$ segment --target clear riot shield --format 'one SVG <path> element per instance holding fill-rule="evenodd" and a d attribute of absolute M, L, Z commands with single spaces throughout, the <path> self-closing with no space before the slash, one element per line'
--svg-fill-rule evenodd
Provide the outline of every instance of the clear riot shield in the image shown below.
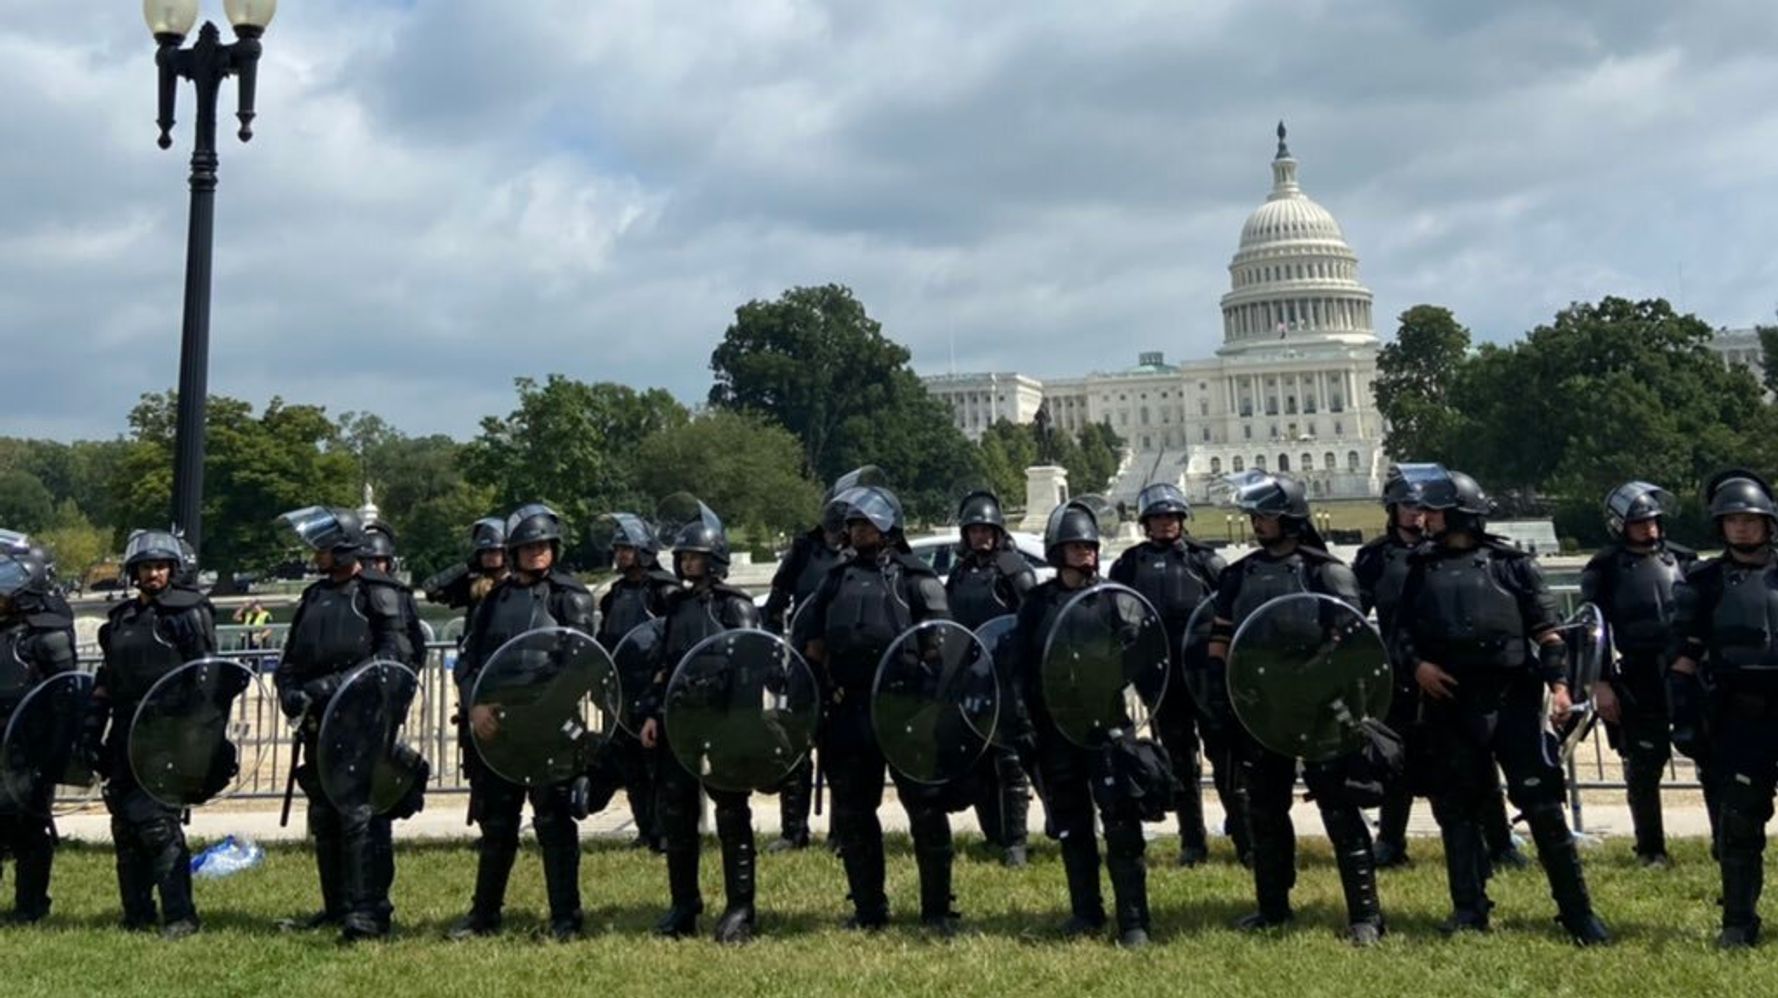
<path fill-rule="evenodd" d="M 733 792 L 772 791 L 809 754 L 820 715 L 820 696 L 813 670 L 786 640 L 763 630 L 739 629 L 718 633 L 698 643 L 682 657 L 667 685 L 662 718 L 670 751 L 679 765 L 711 788 Z"/>
<path fill-rule="evenodd" d="M 617 721 L 624 731 L 639 737 L 643 719 L 640 715 L 640 701 L 652 687 L 658 670 L 670 664 L 662 662 L 662 646 L 665 640 L 665 618 L 655 618 L 641 623 L 630 629 L 612 650 L 611 656 L 622 695 L 618 706 Z"/>
<path fill-rule="evenodd" d="M 885 760 L 906 778 L 922 784 L 942 784 L 966 775 L 989 745 L 999 716 L 1001 689 L 989 648 L 973 631 L 953 621 L 934 620 L 910 628 L 892 643 L 879 661 L 870 705 L 872 726 Z"/>
<path fill-rule="evenodd" d="M 499 777 L 525 786 L 560 783 L 586 772 L 595 753 L 615 733 L 623 692 L 612 657 L 589 635 L 573 628 L 546 627 L 519 634 L 498 648 L 479 672 L 468 704 L 469 726 L 478 755 Z"/>
<path fill-rule="evenodd" d="M 94 775 L 77 761 L 76 749 L 82 722 L 90 707 L 93 678 L 84 673 L 66 672 L 51 676 L 31 688 L 8 714 L 0 741 L 0 796 L 12 809 L 44 817 L 52 812 L 57 786 L 91 786 Z"/>
<path fill-rule="evenodd" d="M 1326 594 L 1300 593 L 1277 597 L 1258 608 L 1239 626 L 1228 651 L 1228 681 L 1230 701 L 1237 718 L 1258 743 L 1273 752 L 1313 762 L 1326 761 L 1360 749 L 1366 744 L 1365 720 L 1380 722 L 1386 717 L 1394 686 L 1386 648 L 1380 634 L 1357 608 Z"/>
<path fill-rule="evenodd" d="M 1039 676 L 1044 708 L 1062 736 L 1078 746 L 1095 749 L 1121 732 L 1141 729 L 1162 701 L 1171 666 L 1166 630 L 1157 612 L 1138 592 L 1118 584 L 1104 583 L 1077 594 L 1058 613 L 1044 648 Z"/>
<path fill-rule="evenodd" d="M 255 738 L 245 717 L 250 704 L 272 702 L 259 675 L 239 661 L 206 657 L 189 662 L 161 677 L 141 700 L 131 720 L 127 745 L 128 762 L 139 786 L 154 799 L 172 808 L 193 807 L 230 794 L 257 773 L 267 740 L 265 733 Z"/>
<path fill-rule="evenodd" d="M 324 794 L 341 810 L 369 807 L 373 814 L 385 814 L 416 788 L 426 764 L 420 754 L 407 740 L 405 725 L 410 712 L 416 708 L 423 717 L 425 704 L 415 704 L 423 690 L 416 674 L 404 664 L 391 660 L 374 660 L 354 668 L 325 708 L 317 740 L 315 766 Z"/>

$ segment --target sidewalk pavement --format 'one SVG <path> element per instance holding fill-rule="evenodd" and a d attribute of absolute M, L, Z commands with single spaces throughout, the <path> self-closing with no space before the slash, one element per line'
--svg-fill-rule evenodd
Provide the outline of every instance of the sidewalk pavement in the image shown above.
<path fill-rule="evenodd" d="M 263 843 L 300 840 L 307 834 L 302 801 L 294 806 L 288 827 L 279 827 L 277 806 L 269 801 L 263 809 L 246 802 L 193 810 L 186 832 L 195 839 L 214 840 L 234 833 Z M 430 795 L 425 811 L 395 825 L 396 838 L 406 840 L 473 839 L 477 830 L 465 823 L 466 793 Z M 1586 802 L 1581 829 L 1590 836 L 1605 838 L 1628 837 L 1631 833 L 1629 809 L 1620 802 Z M 63 838 L 89 842 L 109 842 L 111 821 L 101 805 L 96 803 L 81 811 L 57 817 L 57 829 Z M 607 809 L 581 823 L 583 837 L 630 838 L 636 833 L 625 798 L 620 794 Z M 1670 801 L 1665 812 L 1665 827 L 1670 838 L 1707 837 L 1710 828 L 1702 805 Z M 758 794 L 753 799 L 754 826 L 763 839 L 776 836 L 780 824 L 777 798 Z M 1291 812 L 1299 837 L 1325 836 L 1317 807 L 1299 800 Z M 889 789 L 880 816 L 885 831 L 906 832 L 908 818 Z M 1408 829 L 1411 836 L 1436 836 L 1438 831 L 1425 801 L 1416 801 Z M 1221 830 L 1224 815 L 1213 793 L 1204 794 L 1205 820 L 1213 835 Z M 1177 827 L 1172 820 L 1144 826 L 1150 839 L 1171 840 Z M 973 811 L 952 815 L 953 828 L 959 832 L 980 832 Z M 1033 836 L 1041 835 L 1043 816 L 1041 805 L 1033 801 L 1031 827 Z M 829 815 L 811 816 L 811 824 L 818 834 L 826 834 Z"/>

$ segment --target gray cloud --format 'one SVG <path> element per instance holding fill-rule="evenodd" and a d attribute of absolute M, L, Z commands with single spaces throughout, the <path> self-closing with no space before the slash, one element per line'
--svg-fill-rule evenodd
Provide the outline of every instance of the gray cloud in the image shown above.
<path fill-rule="evenodd" d="M 1569 302 L 1608 294 L 1665 295 L 1719 324 L 1766 320 L 1778 295 L 1778 260 L 1762 249 L 1777 221 L 1777 10 L 1763 2 L 1542 4 L 1137 3 L 996 5 L 532 0 L 499 8 L 458 0 L 409 4 L 320 0 L 287 5 L 267 35 L 257 139 L 224 147 L 219 207 L 212 390 L 378 411 L 410 431 L 470 434 L 480 416 L 510 409 L 512 377 L 552 372 L 666 387 L 694 402 L 708 389 L 708 354 L 738 303 L 800 283 L 847 282 L 926 371 L 988 368 L 1055 376 L 1126 365 L 1140 348 L 1203 356 L 1220 338 L 1217 304 L 1243 217 L 1265 196 L 1274 120 L 1288 118 L 1306 189 L 1340 218 L 1385 317 L 1422 300 L 1447 304 L 1485 338 L 1511 338 Z M 152 45 L 132 11 L 0 0 L 0 116 L 11 154 L 0 159 L 0 333 L 14 377 L 3 433 L 114 434 L 136 395 L 174 382 L 184 242 L 188 91 L 174 153 L 154 148 Z"/>

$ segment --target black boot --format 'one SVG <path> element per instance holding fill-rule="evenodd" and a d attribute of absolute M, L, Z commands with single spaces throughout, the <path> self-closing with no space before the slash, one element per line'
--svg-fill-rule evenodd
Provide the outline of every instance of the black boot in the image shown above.
<path fill-rule="evenodd" d="M 1643 866 L 1662 867 L 1670 865 L 1665 843 L 1662 803 L 1660 790 L 1661 766 L 1652 762 L 1639 762 L 1627 756 L 1624 763 L 1628 802 L 1635 839 L 1635 853 Z"/>
<path fill-rule="evenodd" d="M 153 893 L 153 879 L 134 828 L 122 820 L 115 818 L 111 821 L 119 892 L 122 910 L 122 927 L 127 931 L 145 931 L 158 926 L 159 914 Z"/>
<path fill-rule="evenodd" d="M 755 845 L 749 813 L 742 811 L 738 817 L 728 816 L 722 808 L 717 811 L 717 825 L 722 855 L 725 893 L 725 908 L 716 926 L 714 937 L 718 943 L 737 944 L 750 941 L 756 928 L 756 912 Z"/>
<path fill-rule="evenodd" d="M 1180 789 L 1175 795 L 1180 847 L 1177 865 L 1188 868 L 1200 865 L 1208 859 L 1207 831 L 1205 827 L 1200 779 L 1194 758 L 1194 766 L 1180 773 Z"/>
<path fill-rule="evenodd" d="M 1334 849 L 1348 913 L 1348 927 L 1344 936 L 1357 947 L 1373 945 L 1384 936 L 1385 926 L 1377 890 L 1376 867 L 1373 847 L 1363 815 L 1355 808 L 1329 806 L 1322 809 L 1323 819 Z"/>
<path fill-rule="evenodd" d="M 378 857 L 377 831 L 373 826 L 378 819 L 370 818 L 359 826 L 347 825 L 342 848 L 345 914 L 339 939 L 342 944 L 386 938 L 391 931 L 378 893 L 381 883 L 381 869 Z"/>
<path fill-rule="evenodd" d="M 1739 809 L 1725 808 L 1720 816 L 1722 841 L 1720 863 L 1722 887 L 1722 932 L 1718 939 L 1718 947 L 1726 949 L 1748 948 L 1757 943 L 1762 925 L 1756 909 L 1763 886 L 1764 821 Z"/>
<path fill-rule="evenodd" d="M 1245 931 L 1257 931 L 1285 924 L 1293 919 L 1289 897 L 1295 882 L 1294 853 L 1295 848 L 1294 831 L 1288 815 L 1272 815 L 1249 810 L 1248 815 L 1253 847 L 1253 872 L 1258 910 L 1236 922 L 1236 927 Z"/>
<path fill-rule="evenodd" d="M 887 897 L 884 891 L 885 875 L 884 847 L 880 834 L 850 837 L 842 843 L 841 856 L 849 887 L 849 897 L 854 907 L 854 914 L 845 922 L 848 928 L 874 931 L 887 925 L 889 918 Z"/>
<path fill-rule="evenodd" d="M 695 935 L 698 915 L 703 911 L 698 875 L 699 861 L 699 846 L 694 839 L 690 847 L 670 842 L 666 850 L 670 898 L 670 908 L 656 924 L 654 930 L 656 934 L 671 938 L 682 938 Z"/>
<path fill-rule="evenodd" d="M 1004 845 L 1003 862 L 1007 867 L 1020 868 L 1027 864 L 1028 835 L 1030 798 L 1029 779 L 1015 753 L 1008 752 L 998 757 L 995 763 L 998 775 L 1000 835 Z"/>
<path fill-rule="evenodd" d="M 1583 946 L 1601 945 L 1611 942 L 1609 933 L 1592 908 L 1577 849 L 1560 804 L 1545 803 L 1527 809 L 1526 816 L 1559 913 L 1558 920 L 1576 944 Z"/>
<path fill-rule="evenodd" d="M 1486 850 L 1486 857 L 1490 867 L 1488 875 L 1503 869 L 1510 870 L 1527 869 L 1531 861 L 1513 841 L 1512 826 L 1507 811 L 1507 802 L 1504 792 L 1496 786 L 1483 797 L 1480 815 L 1481 828 Z"/>
<path fill-rule="evenodd" d="M 309 915 L 282 919 L 277 924 L 280 931 L 289 932 L 311 931 L 342 924 L 345 918 L 343 856 L 343 842 L 333 821 L 320 819 L 315 804 L 311 801 L 310 806 L 311 818 L 309 827 L 313 840 L 314 855 L 322 902 L 321 910 Z"/>
<path fill-rule="evenodd" d="M 948 937 L 956 935 L 960 914 L 953 909 L 954 896 L 952 892 L 952 849 L 919 849 L 916 854 L 920 888 L 921 924 L 939 936 Z"/>
<path fill-rule="evenodd" d="M 572 819 L 563 819 L 568 825 L 566 832 L 551 832 L 549 842 L 540 842 L 550 917 L 549 934 L 556 941 L 567 941 L 578 937 L 582 931 L 584 919 L 581 903 L 579 879 L 581 855 Z"/>
<path fill-rule="evenodd" d="M 1100 887 L 1099 856 L 1096 841 L 1089 835 L 1078 839 L 1072 836 L 1062 840 L 1061 851 L 1072 913 L 1061 929 L 1063 935 L 1070 937 L 1097 933 L 1103 929 L 1106 919 Z"/>
<path fill-rule="evenodd" d="M 177 818 L 166 817 L 147 824 L 140 831 L 139 843 L 143 849 L 142 861 L 148 876 L 159 891 L 162 912 L 166 924 L 162 934 L 170 938 L 182 938 L 196 931 L 198 924 L 193 897 L 189 850 Z"/>
<path fill-rule="evenodd" d="M 766 847 L 768 854 L 807 848 L 812 840 L 808 823 L 812 800 L 812 766 L 807 759 L 784 781 L 779 793 L 781 821 L 780 836 Z"/>
<path fill-rule="evenodd" d="M 1462 932 L 1485 932 L 1489 930 L 1492 902 L 1487 898 L 1485 869 L 1486 855 L 1482 837 L 1473 816 L 1457 802 L 1435 798 L 1433 806 L 1439 825 L 1444 848 L 1449 892 L 1452 904 L 1452 913 L 1441 928 L 1447 935 Z"/>
<path fill-rule="evenodd" d="M 494 934 L 500 930 L 505 893 L 517 852 L 516 843 L 494 842 L 485 833 L 478 845 L 478 864 L 471 910 L 456 922 L 447 933 L 447 938 L 457 941 Z"/>
<path fill-rule="evenodd" d="M 1701 785 L 1711 833 L 1711 841 L 1710 854 L 1713 861 L 1720 861 L 1722 839 L 1721 820 L 1721 808 L 1718 787 L 1711 774 L 1704 766 L 1697 766 L 1697 777 Z"/>
<path fill-rule="evenodd" d="M 1376 867 L 1380 869 L 1406 867 L 1410 863 L 1406 833 L 1413 803 L 1413 795 L 1404 788 L 1397 787 L 1391 789 L 1379 809 L 1378 823 L 1373 850 Z"/>
<path fill-rule="evenodd" d="M 1150 922 L 1146 883 L 1145 844 L 1140 823 L 1132 819 L 1120 819 L 1108 824 L 1105 831 L 1107 848 L 1106 865 L 1112 886 L 1120 948 L 1140 948 L 1147 945 Z"/>
<path fill-rule="evenodd" d="M 48 893 L 53 862 L 54 844 L 46 830 L 40 840 L 35 835 L 29 846 L 15 846 L 15 907 L 11 917 L 13 921 L 24 924 L 33 924 L 47 917 L 51 906 L 51 899 Z"/>

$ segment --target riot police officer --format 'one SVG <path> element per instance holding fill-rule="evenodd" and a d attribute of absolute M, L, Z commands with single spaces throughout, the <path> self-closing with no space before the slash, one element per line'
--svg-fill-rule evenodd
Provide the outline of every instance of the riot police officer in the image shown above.
<path fill-rule="evenodd" d="M 580 856 L 576 794 L 587 795 L 586 777 L 530 787 L 508 781 L 488 767 L 472 747 L 464 753 L 471 781 L 471 816 L 480 828 L 476 882 L 470 910 L 449 930 L 448 937 L 458 941 L 499 931 L 507 884 L 518 852 L 523 806 L 529 798 L 544 871 L 551 937 L 562 942 L 578 936 L 583 926 L 579 878 Z M 462 705 L 470 705 L 479 671 L 502 645 L 521 634 L 543 627 L 567 627 L 592 635 L 594 629 L 594 599 L 586 587 L 558 565 L 563 531 L 560 517 L 545 504 L 524 504 L 507 517 L 505 536 L 510 573 L 481 600 L 467 631 L 453 675 Z M 491 704 L 463 707 L 473 736 L 486 741 L 498 731 L 499 719 Z"/>
<path fill-rule="evenodd" d="M 1137 590 L 1157 609 L 1166 625 L 1170 652 L 1177 659 L 1182 653 L 1187 625 L 1198 606 L 1213 595 L 1226 564 L 1214 550 L 1196 540 L 1184 528 L 1191 514 L 1189 502 L 1176 485 L 1156 482 L 1138 493 L 1138 519 L 1147 539 L 1125 551 L 1109 569 L 1109 579 Z M 1197 720 L 1198 710 L 1184 681 L 1170 682 L 1156 719 L 1174 771 L 1182 783 L 1176 799 L 1180 841 L 1179 866 L 1197 866 L 1209 857 L 1198 776 L 1200 743 Z M 1232 782 L 1234 766 L 1220 732 L 1216 732 L 1208 746 L 1214 783 L 1227 815 L 1226 828 L 1231 832 L 1239 858 L 1249 859 L 1245 823 Z"/>
<path fill-rule="evenodd" d="M 679 577 L 661 567 L 658 560 L 659 541 L 652 526 L 633 513 L 616 513 L 604 518 L 611 531 L 608 539 L 613 568 L 618 574 L 599 601 L 599 631 L 596 638 L 605 649 L 612 652 L 633 628 L 664 615 L 667 597 L 681 586 Z M 638 738 L 622 729 L 613 735 L 607 750 L 627 795 L 637 835 L 631 846 L 661 851 L 662 845 L 656 813 L 656 753 L 644 747 Z"/>
<path fill-rule="evenodd" d="M 209 656 L 217 649 L 213 607 L 203 592 L 178 580 L 183 554 L 178 538 L 168 532 L 137 530 L 126 543 L 123 571 L 138 590 L 135 598 L 113 606 L 98 634 L 103 660 L 95 678 L 92 709 L 83 730 L 88 758 L 105 782 L 104 797 L 110 814 L 124 929 L 149 931 L 162 922 L 162 935 L 174 940 L 196 932 L 199 924 L 192 897 L 189 854 L 179 812 L 152 797 L 138 785 L 128 755 L 130 728 L 138 706 L 155 682 L 184 663 Z M 155 890 L 160 894 L 160 912 L 156 909 Z"/>
<path fill-rule="evenodd" d="M 1217 592 L 1209 652 L 1211 676 L 1225 674 L 1228 647 L 1239 625 L 1270 600 L 1294 593 L 1319 593 L 1358 607 L 1361 600 L 1353 571 L 1329 553 L 1314 525 L 1303 484 L 1290 476 L 1251 471 L 1232 481 L 1234 505 L 1248 514 L 1258 548 L 1223 572 Z M 1237 922 L 1238 929 L 1259 930 L 1287 923 L 1293 918 L 1289 894 L 1295 882 L 1295 830 L 1290 815 L 1298 760 L 1267 749 L 1238 726 L 1224 702 L 1217 702 L 1211 711 L 1229 731 L 1242 767 L 1258 910 Z M 1334 851 L 1347 907 L 1346 939 L 1359 946 L 1374 945 L 1386 931 L 1377 891 L 1371 836 L 1360 807 L 1374 802 L 1357 798 L 1358 786 L 1349 778 L 1353 759 L 1304 763 L 1303 778 L 1317 804 Z M 1214 682 L 1212 698 L 1224 701 L 1226 686 Z"/>
<path fill-rule="evenodd" d="M 846 559 L 830 571 L 798 620 L 796 642 L 804 646 L 828 693 L 821 749 L 825 773 L 833 791 L 832 835 L 837 839 L 854 909 L 847 926 L 874 931 L 888 924 L 883 836 L 876 812 L 881 803 L 886 763 L 870 722 L 871 689 L 881 658 L 898 636 L 919 622 L 949 619 L 944 587 L 929 566 L 908 552 L 900 501 L 885 487 L 860 487 L 842 495 L 851 549 Z M 951 906 L 952 839 L 945 795 L 937 788 L 916 783 L 894 773 L 899 798 L 908 815 L 919 872 L 921 923 L 943 935 L 955 932 L 957 916 Z"/>
<path fill-rule="evenodd" d="M 1613 674 L 1595 685 L 1594 698 L 1612 744 L 1622 759 L 1638 859 L 1646 866 L 1665 867 L 1669 862 L 1665 844 L 1660 789 L 1662 774 L 1671 757 L 1666 691 L 1666 657 L 1672 617 L 1674 587 L 1696 558 L 1695 552 L 1666 539 L 1663 516 L 1674 500 L 1665 490 L 1644 482 L 1631 482 L 1614 489 L 1605 499 L 1605 518 L 1614 540 L 1587 563 L 1580 580 L 1582 599 L 1598 605 L 1606 616 L 1618 656 Z M 1714 797 L 1714 786 L 1705 778 L 1707 801 Z"/>
<path fill-rule="evenodd" d="M 727 630 L 759 627 L 761 615 L 745 592 L 725 583 L 730 564 L 729 545 L 722 524 L 712 515 L 700 517 L 678 528 L 673 544 L 675 574 L 688 585 L 671 591 L 665 599 L 665 633 L 661 648 L 660 668 L 650 700 L 650 715 L 641 732 L 641 744 L 650 750 L 663 749 L 675 733 L 664 726 L 659 713 L 672 672 L 687 652 L 706 638 Z M 658 774 L 657 810 L 667 858 L 670 907 L 656 925 L 656 933 L 675 938 L 694 935 L 703 904 L 698 884 L 700 852 L 700 779 L 665 753 Z M 726 905 L 713 934 L 718 943 L 741 943 L 751 938 L 756 925 L 755 896 L 755 844 L 748 793 L 709 788 L 723 864 Z"/>
<path fill-rule="evenodd" d="M 1395 610 L 1406 578 L 1410 553 L 1424 541 L 1423 514 L 1412 495 L 1414 490 L 1401 468 L 1420 468 L 1419 464 L 1390 467 L 1382 496 L 1388 522 L 1383 533 L 1361 547 L 1351 565 L 1360 587 L 1363 610 L 1376 612 L 1379 628 L 1386 638 L 1392 633 Z M 1513 840 L 1505 799 L 1492 759 L 1478 758 L 1480 778 L 1493 788 L 1483 803 L 1482 830 L 1490 876 L 1494 867 L 1523 868 L 1529 863 Z M 1393 781 L 1379 810 L 1374 852 L 1379 869 L 1406 865 L 1409 861 L 1406 832 L 1415 792 L 1412 780 Z M 1393 699 L 1388 725 L 1412 741 L 1424 733 L 1418 719 L 1419 691 L 1411 681 L 1412 664 L 1396 663 L 1396 675 L 1404 684 Z"/>
<path fill-rule="evenodd" d="M 298 722 L 301 753 L 310 761 L 297 768 L 295 778 L 308 799 L 307 826 L 313 840 L 323 903 L 322 910 L 305 918 L 286 920 L 281 927 L 297 931 L 339 924 L 343 943 L 388 936 L 393 909 L 387 893 L 393 876 L 392 814 L 374 815 L 368 806 L 340 808 L 328 797 L 314 764 L 320 727 L 327 706 L 353 668 L 372 659 L 408 661 L 412 646 L 405 632 L 400 587 L 377 572 L 366 573 L 360 559 L 369 541 L 355 511 L 315 506 L 289 512 L 280 517 L 312 550 L 322 577 L 304 590 L 291 623 L 274 679 L 284 715 Z"/>
<path fill-rule="evenodd" d="M 1119 945 L 1130 949 L 1147 946 L 1150 923 L 1146 886 L 1145 845 L 1138 805 L 1118 794 L 1095 794 L 1094 783 L 1103 778 L 1104 753 L 1078 746 L 1059 733 L 1044 697 L 1041 673 L 1043 654 L 1063 608 L 1081 593 L 1101 584 L 1099 569 L 1100 535 L 1098 512 L 1082 500 L 1073 500 L 1052 512 L 1043 537 L 1047 562 L 1058 570 L 1055 577 L 1037 586 L 1020 606 L 1017 625 L 1015 662 L 1019 698 L 1013 721 L 1014 737 L 1040 779 L 1056 836 L 1060 841 L 1071 913 L 1060 929 L 1064 936 L 1075 937 L 1099 933 L 1107 922 L 1100 885 L 1100 854 L 1095 828 L 1095 808 L 1103 825 L 1107 850 L 1106 865 L 1112 884 Z"/>
<path fill-rule="evenodd" d="M 972 631 L 997 617 L 1015 613 L 1022 600 L 1036 585 L 1035 574 L 1006 532 L 1004 515 L 997 497 L 990 491 L 973 491 L 960 502 L 957 518 L 960 532 L 957 559 L 944 584 L 952 618 Z M 1029 781 L 1014 749 L 992 745 L 977 764 L 974 779 L 976 792 L 975 811 L 987 842 L 1003 850 L 1004 865 L 1018 868 L 1027 864 Z"/>
<path fill-rule="evenodd" d="M 17 670 L 12 679 L 21 694 L 49 677 L 76 669 L 73 620 L 64 601 L 52 592 L 48 560 L 38 548 L 11 555 L 0 555 L 0 661 Z M 7 919 L 17 923 L 35 923 L 48 915 L 51 902 L 48 892 L 57 837 L 47 800 L 23 802 L 7 800 L 0 804 L 0 849 L 14 858 L 14 907 Z"/>
<path fill-rule="evenodd" d="M 508 571 L 505 540 L 505 521 L 497 516 L 476 520 L 471 529 L 471 553 L 466 562 L 455 565 L 426 580 L 421 586 L 429 602 L 465 609 L 465 626 L 473 616 L 477 605 L 497 583 L 506 577 Z"/>
<path fill-rule="evenodd" d="M 401 631 L 404 648 L 400 660 L 419 667 L 427 655 L 427 637 L 412 590 L 394 577 L 397 558 L 395 533 L 391 527 L 381 521 L 365 524 L 366 546 L 361 559 L 367 571 L 376 573 L 398 589 L 402 616 Z"/>
<path fill-rule="evenodd" d="M 1763 856 L 1778 770 L 1778 639 L 1771 625 L 1774 590 L 1778 590 L 1778 561 L 1772 545 L 1778 534 L 1778 513 L 1769 484 L 1753 472 L 1736 469 L 1715 475 L 1704 492 L 1724 553 L 1696 566 L 1675 589 L 1672 661 L 1667 677 L 1674 747 L 1696 759 L 1702 758 L 1717 798 L 1723 924 L 1717 943 L 1726 950 L 1755 946 L 1762 925 L 1756 909 L 1763 887 Z"/>
<path fill-rule="evenodd" d="M 765 628 L 780 636 L 789 633 L 791 616 L 806 605 L 830 569 L 842 559 L 846 542 L 844 506 L 833 501 L 835 493 L 830 491 L 824 506 L 820 523 L 795 539 L 774 575 L 763 613 Z M 812 800 L 813 766 L 806 758 L 786 781 L 780 793 L 780 836 L 766 847 L 772 853 L 806 848 L 812 840 L 808 823 Z"/>
<path fill-rule="evenodd" d="M 1565 777 L 1549 722 L 1564 723 L 1571 709 L 1566 669 L 1567 653 L 1559 632 L 1556 606 L 1534 558 L 1485 530 L 1492 503 L 1472 477 L 1433 466 L 1418 486 L 1425 532 L 1432 541 L 1413 553 L 1395 616 L 1395 662 L 1403 668 L 1412 662 L 1429 743 L 1409 764 L 1430 773 L 1433 810 L 1443 836 L 1453 912 L 1445 931 L 1486 931 L 1490 922 L 1480 825 L 1483 804 L 1491 790 L 1478 757 L 1491 758 L 1505 771 L 1509 797 L 1525 816 L 1558 908 L 1560 924 L 1578 945 L 1608 943 L 1609 933 L 1593 911 L 1578 854 L 1563 809 Z"/>

